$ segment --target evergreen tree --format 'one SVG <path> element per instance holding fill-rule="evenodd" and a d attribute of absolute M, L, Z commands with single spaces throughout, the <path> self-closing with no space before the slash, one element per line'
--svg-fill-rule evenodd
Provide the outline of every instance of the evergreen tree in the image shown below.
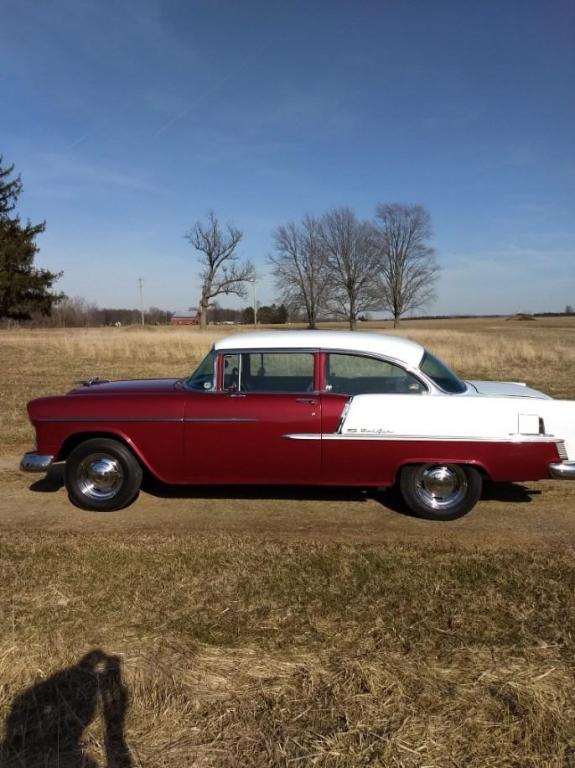
<path fill-rule="evenodd" d="M 50 314 L 53 304 L 63 298 L 64 294 L 51 292 L 52 284 L 61 277 L 62 273 L 55 273 L 34 266 L 34 258 L 39 249 L 35 241 L 36 236 L 45 230 L 45 223 L 33 225 L 29 222 L 22 224 L 19 217 L 13 213 L 22 189 L 21 177 L 10 178 L 15 166 L 2 167 L 2 156 L 0 156 L 0 318 L 19 319 L 30 319 L 32 312 L 39 312 L 46 315 Z"/>

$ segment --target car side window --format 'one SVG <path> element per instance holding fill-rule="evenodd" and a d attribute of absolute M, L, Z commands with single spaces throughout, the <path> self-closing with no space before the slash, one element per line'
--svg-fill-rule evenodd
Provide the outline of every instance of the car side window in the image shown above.
<path fill-rule="evenodd" d="M 213 351 L 209 352 L 185 383 L 186 387 L 191 390 L 208 391 L 215 389 L 215 355 Z"/>
<path fill-rule="evenodd" d="M 425 385 L 415 376 L 401 367 L 385 360 L 359 355 L 340 353 L 327 353 L 325 357 L 325 389 L 332 392 L 352 395 L 367 394 L 420 394 L 426 391 Z"/>
<path fill-rule="evenodd" d="M 232 389 L 236 388 L 242 392 L 267 393 L 305 393 L 313 390 L 314 384 L 314 354 L 305 352 L 277 352 L 249 352 L 224 355 L 224 389 Z"/>

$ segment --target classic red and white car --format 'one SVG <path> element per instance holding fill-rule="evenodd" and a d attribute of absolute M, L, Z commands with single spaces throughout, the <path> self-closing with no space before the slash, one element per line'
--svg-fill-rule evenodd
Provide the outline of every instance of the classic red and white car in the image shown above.
<path fill-rule="evenodd" d="M 575 478 L 575 403 L 555 400 L 520 383 L 461 381 L 448 367 L 417 343 L 388 334 L 321 331 L 239 333 L 220 340 L 188 379 L 161 379 L 87 383 L 64 396 L 35 399 L 27 407 L 37 435 L 37 450 L 24 456 L 21 467 L 26 471 L 45 471 L 54 462 L 65 462 L 65 483 L 72 503 L 91 510 L 114 510 L 130 504 L 138 495 L 144 470 L 167 484 L 274 484 L 385 487 L 397 484 L 408 507 L 420 517 L 447 520 L 467 514 L 481 496 L 482 481 L 531 481 L 549 478 Z"/>

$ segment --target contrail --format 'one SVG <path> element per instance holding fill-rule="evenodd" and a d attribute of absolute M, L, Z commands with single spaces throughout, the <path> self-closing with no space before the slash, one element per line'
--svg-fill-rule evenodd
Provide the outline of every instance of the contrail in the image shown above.
<path fill-rule="evenodd" d="M 171 118 L 157 129 L 151 137 L 156 138 L 177 122 L 183 118 L 197 106 L 202 101 L 214 92 L 216 91 L 231 78 L 234 73 L 239 70 L 235 69 L 229 71 L 225 76 L 206 91 L 184 109 L 178 114 L 172 118 Z"/>
<path fill-rule="evenodd" d="M 152 135 L 153 140 L 158 137 L 176 123 L 182 119 L 201 103 L 205 99 L 218 90 L 236 74 L 244 70 L 251 59 L 256 58 L 269 45 L 269 41 L 261 46 L 256 52 L 245 57 L 239 65 L 230 70 L 219 80 L 192 102 L 184 109 L 161 125 Z M 64 147 L 65 150 L 72 150 L 80 145 L 93 134 L 95 130 L 101 129 L 113 122 L 113 118 L 109 118 L 101 123 L 97 128 L 91 127 L 76 139 Z"/>
<path fill-rule="evenodd" d="M 267 41 L 254 52 L 246 56 L 240 64 L 232 69 L 211 87 L 202 94 L 178 114 L 168 120 L 157 129 L 151 137 L 155 139 L 188 114 L 201 102 L 219 89 L 236 74 L 244 70 L 250 60 L 257 58 L 270 43 Z"/>

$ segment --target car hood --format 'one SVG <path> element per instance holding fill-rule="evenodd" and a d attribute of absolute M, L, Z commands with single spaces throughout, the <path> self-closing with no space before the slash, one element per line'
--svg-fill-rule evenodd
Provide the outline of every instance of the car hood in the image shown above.
<path fill-rule="evenodd" d="M 472 396 L 475 395 L 500 396 L 529 398 L 546 399 L 550 399 L 548 395 L 529 387 L 524 384 L 515 382 L 508 382 L 473 380 L 467 380 L 466 383 L 470 385 L 467 394 Z"/>
<path fill-rule="evenodd" d="M 180 379 L 171 378 L 169 379 L 153 379 L 131 380 L 105 381 L 92 381 L 72 390 L 69 395 L 86 395 L 95 394 L 99 395 L 116 394 L 145 394 L 166 393 L 172 391 L 179 386 Z"/>

